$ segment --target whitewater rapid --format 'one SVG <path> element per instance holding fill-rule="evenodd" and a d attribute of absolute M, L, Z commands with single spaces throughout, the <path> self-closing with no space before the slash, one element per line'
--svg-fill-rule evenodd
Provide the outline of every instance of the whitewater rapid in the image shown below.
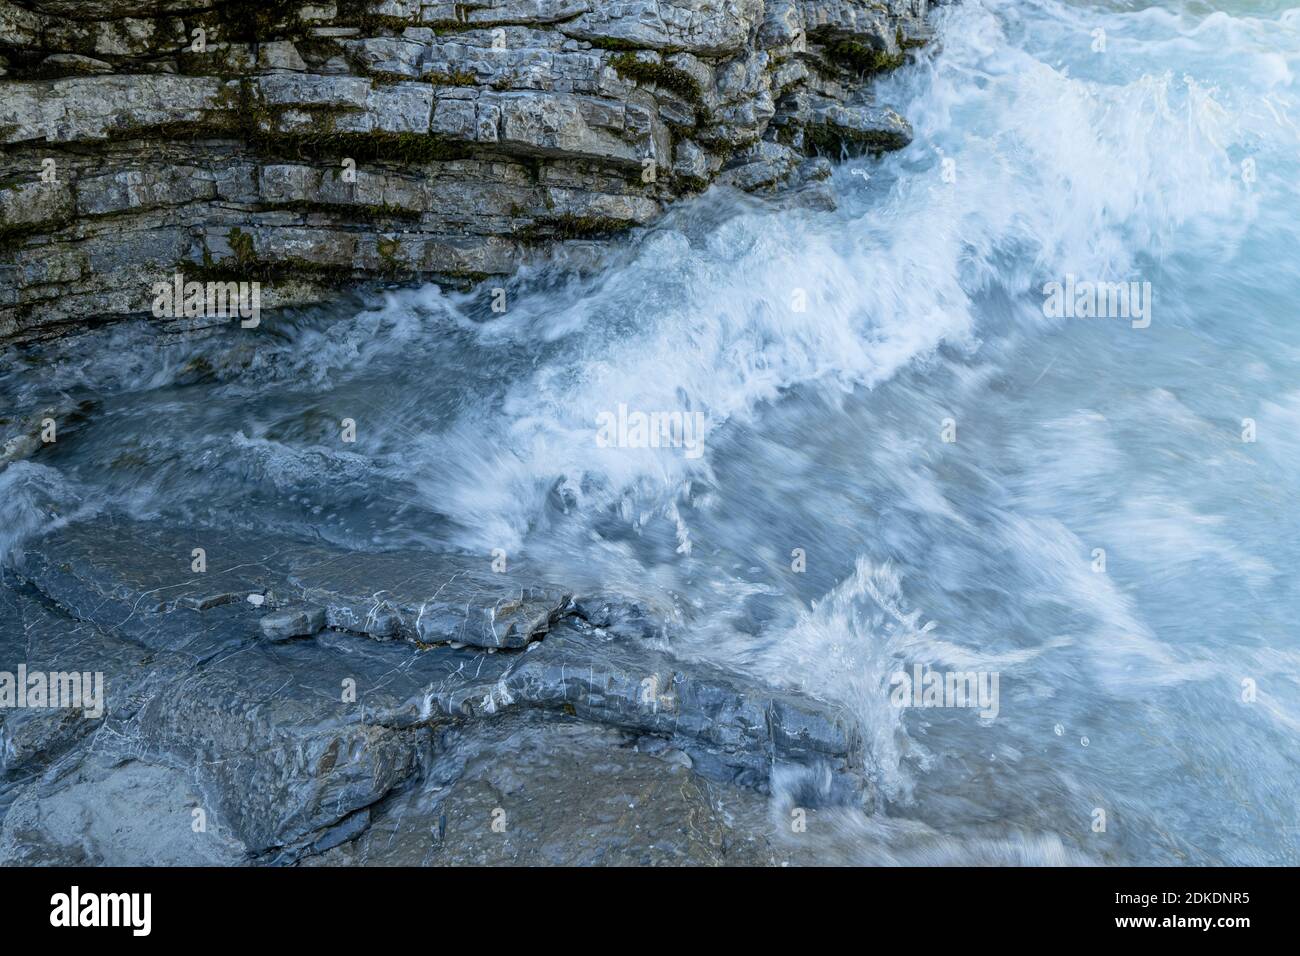
<path fill-rule="evenodd" d="M 596 273 L 540 266 L 509 281 L 505 315 L 491 314 L 484 295 L 413 288 L 169 350 L 155 349 L 147 326 L 129 325 L 0 375 L 7 401 L 32 409 L 61 394 L 94 401 L 93 420 L 72 443 L 0 472 L 1 547 L 69 515 L 101 509 L 250 530 L 280 528 L 363 550 L 412 546 L 510 554 L 574 589 L 614 592 L 655 612 L 670 647 L 847 705 L 869 743 L 878 794 L 872 815 L 844 813 L 829 853 L 856 862 L 1296 863 L 1300 856 L 1300 642 L 1295 631 L 1300 445 L 1300 262 L 1300 131 L 1296 127 L 1300 13 L 1277 5 L 971 0 L 936 11 L 937 42 L 876 88 L 914 124 L 916 141 L 901 153 L 837 166 L 833 212 L 810 196 L 770 201 L 714 190 L 614 249 Z M 892 676 L 916 665 L 999 675 L 998 715 L 984 719 L 969 708 L 898 707 L 890 695 Z M 1044 286 L 1067 278 L 1151 283 L 1150 323 L 1044 315 Z M 620 407 L 698 419 L 703 453 L 596 441 L 598 419 Z M 777 779 L 773 823 L 806 782 Z M 354 445 L 337 440 L 343 418 L 358 423 Z"/>

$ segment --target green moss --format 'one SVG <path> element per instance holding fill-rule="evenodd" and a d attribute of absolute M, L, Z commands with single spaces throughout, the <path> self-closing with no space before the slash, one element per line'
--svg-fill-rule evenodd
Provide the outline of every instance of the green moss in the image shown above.
<path fill-rule="evenodd" d="M 566 214 L 553 217 L 540 217 L 528 226 L 514 233 L 514 238 L 525 243 L 535 243 L 556 240 L 603 238 L 628 230 L 637 224 L 631 220 L 597 216 L 579 216 Z"/>
<path fill-rule="evenodd" d="M 843 154 L 858 155 L 865 153 L 879 153 L 899 149 L 907 145 L 907 140 L 900 135 L 881 131 L 867 132 L 823 124 L 807 124 L 804 128 L 806 142 L 814 146 L 820 154 L 837 159 Z"/>
<path fill-rule="evenodd" d="M 389 276 L 403 271 L 403 267 L 397 259 L 397 255 L 401 248 L 401 242 L 395 238 L 381 238 L 377 243 L 377 251 L 380 258 L 380 272 Z"/>
<path fill-rule="evenodd" d="M 336 130 L 336 117 L 340 110 L 312 110 L 315 121 L 310 129 L 285 132 L 277 130 L 279 112 L 268 108 L 259 100 L 250 82 L 246 80 L 239 85 L 237 117 L 250 146 L 270 154 L 309 160 L 349 157 L 359 161 L 387 161 L 410 164 L 466 158 L 472 153 L 466 146 L 431 134 L 380 131 L 364 132 Z"/>
<path fill-rule="evenodd" d="M 892 54 L 865 45 L 856 41 L 841 39 L 828 44 L 826 48 L 827 56 L 833 61 L 840 65 L 866 75 L 871 75 L 896 69 L 907 60 L 903 53 Z"/>
<path fill-rule="evenodd" d="M 365 276 L 365 270 L 292 257 L 272 261 L 255 258 L 241 262 L 234 259 L 226 259 L 214 264 L 208 255 L 203 264 L 180 260 L 173 267 L 189 280 L 204 282 L 213 281 L 254 281 L 269 283 L 281 280 L 307 280 L 330 284 L 344 284 Z"/>
<path fill-rule="evenodd" d="M 724 166 L 732 159 L 737 149 L 736 145 L 724 141 L 720 141 L 706 147 L 710 153 L 719 158 Z"/>
<path fill-rule="evenodd" d="M 705 178 L 683 175 L 679 175 L 675 177 L 674 184 L 681 192 L 704 192 L 710 185 L 709 180 Z"/>
<path fill-rule="evenodd" d="M 794 146 L 797 139 L 797 134 L 800 127 L 794 124 L 775 125 L 775 134 L 776 140 L 779 144 L 787 146 Z"/>
<path fill-rule="evenodd" d="M 305 279 L 332 284 L 348 282 L 368 273 L 366 269 L 302 259 L 297 257 L 269 260 L 260 257 L 255 248 L 252 235 L 234 226 L 226 236 L 232 254 L 217 263 L 205 248 L 202 263 L 181 260 L 176 265 L 176 270 L 197 281 L 250 281 L 273 282 L 279 280 Z M 377 250 L 380 260 L 379 273 L 390 276 L 406 271 L 397 257 L 402 245 L 396 237 L 378 239 Z"/>
<path fill-rule="evenodd" d="M 386 221 L 395 219 L 406 220 L 414 220 L 420 218 L 420 212 L 386 203 L 375 204 L 335 203 L 320 201 L 292 201 L 286 203 L 274 204 L 276 209 L 287 209 L 307 213 L 319 213 L 334 216 L 345 215 L 350 221 L 369 222 Z"/>
<path fill-rule="evenodd" d="M 61 212 L 52 218 L 36 222 L 9 224 L 0 223 L 0 254 L 15 253 L 24 247 L 29 239 L 44 235 L 52 235 L 70 224 L 74 219 L 66 212 Z M 5 188 L 19 188 L 15 186 Z"/>
<path fill-rule="evenodd" d="M 418 78 L 401 73 L 379 70 L 362 70 L 360 71 L 367 78 L 380 85 L 392 85 L 404 82 L 416 82 Z"/>
<path fill-rule="evenodd" d="M 245 233 L 237 227 L 233 227 L 226 237 L 236 261 L 242 266 L 251 264 L 257 261 L 255 249 L 251 234 Z"/>
<path fill-rule="evenodd" d="M 92 65 L 77 62 L 69 63 L 51 64 L 44 61 L 24 70 L 10 70 L 10 79 L 35 80 L 56 80 L 70 78 L 106 75 Z M 92 58 L 105 62 L 102 57 L 96 56 Z"/>
<path fill-rule="evenodd" d="M 900 25 L 896 30 L 896 44 L 901 50 L 905 50 L 921 48 L 926 46 L 928 42 L 925 38 L 909 38 L 905 36 Z"/>
<path fill-rule="evenodd" d="M 308 36 L 294 41 L 295 49 L 310 63 L 320 63 L 330 59 L 342 53 L 343 49 L 332 37 Z"/>
<path fill-rule="evenodd" d="M 588 40 L 592 47 L 599 49 L 614 51 L 635 51 L 647 49 L 646 47 L 631 42 L 616 38 L 595 37 Z"/>
<path fill-rule="evenodd" d="M 435 72 L 430 75 L 429 80 L 434 86 L 472 86 L 477 84 L 477 78 L 473 72 L 457 70 L 449 73 Z"/>
<path fill-rule="evenodd" d="M 470 30 L 488 28 L 489 24 L 471 24 L 453 20 L 438 20 L 423 25 L 430 27 L 438 35 L 466 32 Z"/>
<path fill-rule="evenodd" d="M 218 113 L 203 121 L 158 123 L 134 127 L 109 128 L 106 132 L 108 141 L 119 142 L 145 140 L 162 143 L 189 142 L 237 138 L 241 132 L 238 123 L 231 117 L 222 116 Z"/>
<path fill-rule="evenodd" d="M 374 13 L 375 0 L 338 0 L 336 8 L 337 12 L 332 24 L 339 26 L 353 26 L 361 28 L 366 35 L 374 35 L 381 30 L 401 31 L 410 26 L 420 25 L 417 18 L 406 18 Z"/>
<path fill-rule="evenodd" d="M 232 84 L 223 89 L 214 101 L 214 109 L 204 120 L 109 129 L 109 138 L 117 141 L 154 140 L 165 142 L 242 138 L 254 150 L 268 155 L 305 161 L 330 160 L 349 157 L 359 162 L 383 161 L 410 165 L 470 158 L 474 154 L 471 145 L 432 134 L 382 131 L 362 132 L 337 130 L 337 117 L 348 111 L 337 107 L 292 107 L 295 111 L 310 113 L 314 121 L 309 128 L 285 132 L 277 130 L 283 108 L 268 107 L 259 97 L 251 81 L 245 78 L 238 85 Z"/>
<path fill-rule="evenodd" d="M 676 93 L 694 104 L 701 104 L 703 97 L 699 84 L 690 74 L 682 70 L 661 64 L 646 62 L 631 53 L 620 53 L 610 59 L 610 64 L 620 76 L 638 83 L 651 83 Z"/>
<path fill-rule="evenodd" d="M 650 47 L 646 45 L 611 37 L 596 37 L 585 39 L 593 48 L 619 52 L 655 51 L 667 57 L 682 52 L 685 48 L 678 46 Z"/>
<path fill-rule="evenodd" d="M 417 164 L 466 158 L 473 154 L 464 144 L 446 141 L 432 134 L 378 132 L 362 133 L 320 130 L 289 133 L 269 133 L 260 131 L 249 137 L 253 145 L 266 151 L 292 157 L 312 160 L 330 158 L 349 157 L 359 161 L 387 161 L 405 164 Z"/>

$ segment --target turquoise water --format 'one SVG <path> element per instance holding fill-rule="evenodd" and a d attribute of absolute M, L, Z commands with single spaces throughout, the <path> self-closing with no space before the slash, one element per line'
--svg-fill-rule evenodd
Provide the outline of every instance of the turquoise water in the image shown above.
<path fill-rule="evenodd" d="M 618 249 L 595 276 L 539 269 L 511 281 L 508 314 L 493 318 L 482 298 L 420 289 L 161 353 L 143 327 L 117 327 L 39 377 L 11 373 L 0 384 L 24 408 L 60 391 L 97 403 L 75 440 L 3 473 L 6 542 L 80 509 L 120 508 L 159 518 L 315 533 L 359 550 L 412 544 L 524 557 L 573 587 L 614 591 L 654 609 L 677 653 L 713 659 L 845 704 L 869 741 L 877 790 L 870 814 L 838 810 L 827 859 L 865 862 L 1300 863 L 1300 639 L 1296 635 L 1300 429 L 1300 141 L 1294 72 L 1300 62 L 1300 12 L 1274 4 L 1067 4 L 1046 0 L 974 0 L 937 11 L 938 41 L 877 90 L 912 120 L 917 136 L 907 151 L 840 165 L 833 179 L 837 210 L 711 192 Z M 897 707 L 892 676 L 916 665 L 997 675 L 1000 699 L 991 719 L 963 707 Z M 1150 283 L 1150 326 L 1119 318 L 1047 318 L 1042 287 L 1065 279 Z M 600 447 L 594 423 L 618 407 L 703 415 L 705 449 Z M 808 786 L 777 770 L 773 820 Z M 356 445 L 337 442 L 342 417 L 358 421 Z M 196 355 L 221 356 L 210 374 L 187 365 Z"/>

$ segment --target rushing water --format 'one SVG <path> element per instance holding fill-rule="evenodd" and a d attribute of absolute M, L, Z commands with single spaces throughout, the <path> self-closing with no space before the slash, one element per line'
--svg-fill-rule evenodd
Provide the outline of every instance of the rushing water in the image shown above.
<path fill-rule="evenodd" d="M 1300 466 L 1300 193 L 1300 134 L 1293 72 L 1300 61 L 1300 12 L 1275 3 L 1066 4 L 1051 0 L 970 0 L 936 12 L 939 42 L 878 89 L 915 124 L 916 142 L 901 154 L 841 164 L 833 179 L 837 211 L 711 192 L 617 249 L 597 275 L 535 270 L 511 281 L 506 315 L 493 316 L 486 299 L 425 288 L 169 350 L 157 350 L 146 327 L 119 327 L 3 376 L 5 400 L 33 410 L 58 393 L 95 402 L 74 438 L 0 474 L 0 546 L 76 510 L 123 509 L 164 519 L 306 533 L 362 550 L 411 545 L 519 555 L 570 586 L 618 592 L 657 611 L 671 647 L 848 705 L 870 743 L 880 794 L 875 814 L 840 819 L 832 858 L 868 862 L 1300 863 L 1300 640 L 1297 636 Z M 998 712 L 893 706 L 890 675 L 915 665 L 998 675 Z M 1067 279 L 1150 282 L 1150 320 L 1046 317 L 1043 284 Z M 620 406 L 703 416 L 702 455 L 679 448 L 601 447 L 596 421 Z M 341 419 L 357 421 L 356 443 L 339 441 Z"/>

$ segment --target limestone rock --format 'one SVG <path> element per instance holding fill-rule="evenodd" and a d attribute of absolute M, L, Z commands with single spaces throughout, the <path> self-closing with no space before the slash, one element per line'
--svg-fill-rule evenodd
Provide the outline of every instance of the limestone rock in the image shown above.
<path fill-rule="evenodd" d="M 310 637 L 324 628 L 326 623 L 326 615 L 324 609 L 316 607 L 289 606 L 265 615 L 258 623 L 263 635 L 270 641 L 282 641 L 302 637 Z"/>
<path fill-rule="evenodd" d="M 899 148 L 911 139 L 905 120 L 865 94 L 872 74 L 898 65 L 928 37 L 928 0 L 481 0 L 466 4 L 424 0 L 277 4 L 253 22 L 227 0 L 187 6 L 113 0 L 90 7 L 53 0 L 21 5 L 0 0 L 0 27 L 12 51 L 0 87 L 0 343 L 59 336 L 87 321 L 153 313 L 151 288 L 177 273 L 260 284 L 262 309 L 310 303 L 351 282 L 431 279 L 460 286 L 513 271 L 556 246 L 584 260 L 597 251 L 590 239 L 651 222 L 673 200 L 717 182 L 767 192 L 797 182 L 788 175 L 802 157 Z M 212 319 L 157 316 L 178 337 L 212 328 Z"/>
<path fill-rule="evenodd" d="M 702 664 L 678 660 L 634 623 L 640 615 L 611 597 L 555 605 L 545 586 L 530 590 L 463 568 L 447 576 L 449 556 L 390 555 L 388 561 L 270 535 L 256 543 L 192 529 L 100 518 L 69 524 L 28 546 L 15 573 L 0 580 L 0 671 L 85 672 L 103 679 L 95 711 L 48 708 L 0 709 L 0 805 L 12 808 L 0 825 L 0 862 L 62 861 L 79 864 L 173 862 L 292 862 L 362 841 L 377 820 L 391 836 L 391 808 L 456 782 L 472 791 L 479 777 L 470 765 L 523 725 L 534 728 L 538 758 L 502 766 L 501 773 L 530 774 L 533 762 L 559 767 L 578 740 L 633 738 L 644 757 L 629 757 L 603 786 L 689 774 L 694 788 L 719 785 L 766 793 L 775 767 L 802 769 L 824 781 L 819 799 L 848 808 L 871 801 L 868 757 L 853 723 L 835 707 Z M 175 824 L 202 809 L 210 829 L 197 840 Z M 208 569 L 194 572 L 185 546 L 201 539 L 208 546 Z M 562 800 L 565 790 L 545 770 L 546 801 Z M 546 818 L 533 822 L 542 840 Z"/>

